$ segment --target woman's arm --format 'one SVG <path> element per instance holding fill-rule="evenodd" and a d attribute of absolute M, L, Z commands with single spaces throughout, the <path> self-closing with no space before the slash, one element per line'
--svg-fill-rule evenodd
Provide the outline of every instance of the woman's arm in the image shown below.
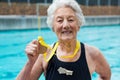
<path fill-rule="evenodd" d="M 17 80 L 30 80 L 30 73 L 32 69 L 33 65 L 34 64 L 32 64 L 28 61 L 24 67 L 18 75 L 16 79 Z"/>
<path fill-rule="evenodd" d="M 24 67 L 18 75 L 16 79 L 17 80 L 38 80 L 38 79 L 41 74 L 43 70 L 42 62 L 43 58 L 42 60 L 42 55 L 43 54 L 38 54 L 41 52 L 42 53 L 43 51 L 42 47 L 38 42 L 37 40 L 33 40 L 33 41 L 29 43 L 26 47 L 25 51 L 27 55 L 28 59 L 28 61 Z"/>
<path fill-rule="evenodd" d="M 29 60 L 26 64 L 17 77 L 16 80 L 38 80 L 43 71 L 42 60 L 40 59 L 42 59 L 40 55 L 34 64 L 29 62 Z"/>
<path fill-rule="evenodd" d="M 42 62 L 43 64 L 42 60 L 43 62 L 42 55 L 41 53 L 35 63 L 32 63 L 28 61 L 24 67 L 18 75 L 16 79 L 17 80 L 38 80 L 43 71 L 43 67 Z"/>
<path fill-rule="evenodd" d="M 97 80 L 110 80 L 111 76 L 111 72 L 110 67 L 106 60 L 102 54 L 98 49 L 97 52 L 96 50 L 97 55 L 95 59 L 95 61 L 96 65 L 95 70 L 99 75 L 99 79 Z"/>

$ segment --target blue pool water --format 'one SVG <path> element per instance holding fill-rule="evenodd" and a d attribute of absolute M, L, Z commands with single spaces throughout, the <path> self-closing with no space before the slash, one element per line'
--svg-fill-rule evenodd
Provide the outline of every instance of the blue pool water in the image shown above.
<path fill-rule="evenodd" d="M 27 59 L 27 58 L 24 52 L 25 47 L 31 40 L 36 39 L 38 35 L 40 35 L 44 37 L 45 41 L 49 44 L 51 44 L 57 40 L 56 35 L 51 30 L 47 29 L 43 29 L 40 31 L 36 30 L 18 30 L 4 31 L 0 31 L 0 80 L 14 80 L 17 75 L 24 65 L 26 63 Z M 93 45 L 99 48 L 103 53 L 103 54 L 107 60 L 110 65 L 112 73 L 112 77 L 111 80 L 119 80 L 120 78 L 120 42 L 120 25 L 115 25 L 111 26 L 96 26 L 82 27 L 79 32 L 78 35 L 78 40 L 80 40 L 80 41 L 88 44 Z M 93 80 L 97 80 L 97 75 L 95 72 L 92 77 L 93 77 Z M 43 75 L 40 79 L 40 80 L 44 80 L 44 76 Z"/>

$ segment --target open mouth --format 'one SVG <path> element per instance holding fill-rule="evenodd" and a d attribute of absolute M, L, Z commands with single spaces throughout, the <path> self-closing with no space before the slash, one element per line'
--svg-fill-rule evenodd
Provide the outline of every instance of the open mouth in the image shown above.
<path fill-rule="evenodd" d="M 72 33 L 72 31 L 62 31 L 62 34 L 68 34 Z"/>

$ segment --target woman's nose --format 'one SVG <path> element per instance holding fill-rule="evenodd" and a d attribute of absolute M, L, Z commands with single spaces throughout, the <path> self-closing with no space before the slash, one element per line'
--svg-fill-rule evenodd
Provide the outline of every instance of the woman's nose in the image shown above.
<path fill-rule="evenodd" d="M 69 28 L 69 22 L 66 20 L 64 20 L 63 24 L 63 28 Z"/>

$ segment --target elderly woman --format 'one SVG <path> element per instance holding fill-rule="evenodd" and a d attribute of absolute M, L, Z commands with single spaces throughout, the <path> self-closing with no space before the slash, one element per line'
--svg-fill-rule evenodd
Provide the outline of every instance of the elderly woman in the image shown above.
<path fill-rule="evenodd" d="M 75 0 L 56 0 L 49 6 L 48 11 L 48 15 L 47 22 L 50 27 L 51 25 L 52 30 L 54 31 L 58 38 L 58 42 L 54 43 L 54 44 L 51 49 L 44 46 L 37 40 L 34 40 L 28 44 L 25 50 L 28 57 L 28 61 L 25 66 L 22 70 L 17 77 L 17 80 L 38 80 L 42 73 L 44 72 L 46 80 L 91 80 L 91 74 L 92 76 L 93 72 L 97 72 L 99 75 L 99 80 L 110 80 L 111 73 L 110 68 L 107 62 L 100 51 L 96 48 L 92 46 L 85 44 L 82 43 L 77 40 L 77 32 L 79 31 L 80 27 L 84 22 L 84 17 L 80 8 L 78 4 Z M 42 54 L 42 53 L 46 52 L 46 55 Z"/>

